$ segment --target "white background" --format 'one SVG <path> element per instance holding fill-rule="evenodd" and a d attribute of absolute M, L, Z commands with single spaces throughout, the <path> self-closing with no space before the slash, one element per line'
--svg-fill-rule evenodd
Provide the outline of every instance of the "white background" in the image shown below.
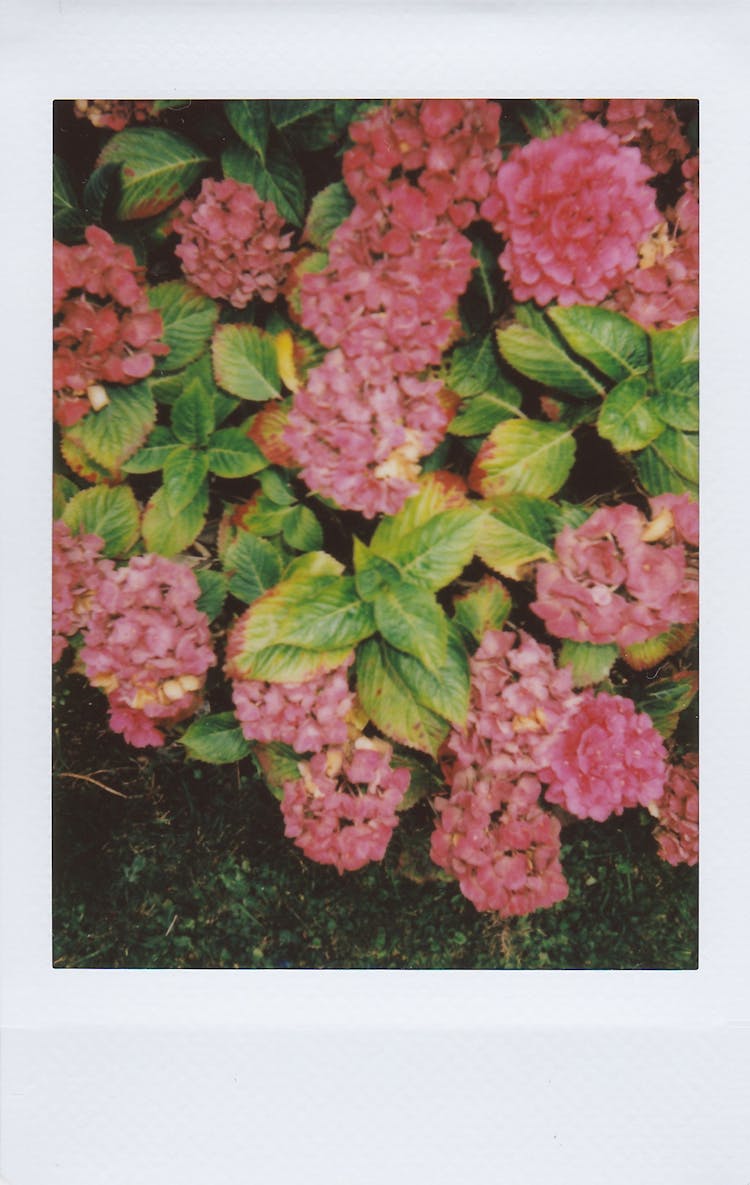
<path fill-rule="evenodd" d="M 189 1185 L 200 1182 L 410 1182 L 500 1181 L 656 1185 L 750 1185 L 748 878 L 750 819 L 748 809 L 748 497 L 749 197 L 748 23 L 740 3 L 493 3 L 281 4 L 79 0 L 1 0 L 0 307 L 2 581 L 0 694 L 2 1022 L 2 1172 L 8 1185 Z M 702 305 L 702 833 L 700 969 L 696 972 L 159 972 L 51 969 L 49 843 L 49 423 L 50 203 L 52 100 L 95 94 L 152 97 L 306 97 L 326 95 L 675 96 L 701 99 Z"/>

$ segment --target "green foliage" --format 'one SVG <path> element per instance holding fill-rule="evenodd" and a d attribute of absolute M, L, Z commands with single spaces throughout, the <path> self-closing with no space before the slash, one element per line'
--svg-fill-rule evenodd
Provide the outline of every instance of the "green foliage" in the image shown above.
<path fill-rule="evenodd" d="M 481 447 L 474 463 L 471 478 L 472 486 L 485 497 L 516 493 L 546 498 L 557 492 L 565 482 L 572 468 L 576 452 L 576 445 L 570 430 L 561 425 L 523 420 L 508 420 L 497 425 Z"/>
<path fill-rule="evenodd" d="M 564 667 L 569 665 L 572 669 L 573 686 L 578 688 L 600 683 L 607 678 L 613 664 L 619 655 L 617 645 L 599 644 L 566 640 L 562 643 L 557 666 Z"/>
<path fill-rule="evenodd" d="M 106 143 L 99 157 L 98 164 L 116 163 L 121 166 L 121 192 L 116 215 L 124 221 L 147 218 L 161 212 L 176 202 L 201 175 L 209 159 L 194 145 L 181 135 L 161 128 L 131 127 L 117 133 Z"/>
<path fill-rule="evenodd" d="M 318 193 L 312 200 L 304 229 L 304 238 L 314 246 L 323 251 L 327 250 L 334 232 L 353 210 L 354 203 L 344 181 L 332 183 Z"/>
<path fill-rule="evenodd" d="M 203 716 L 192 723 L 180 738 L 180 742 L 185 748 L 188 756 L 193 759 L 211 764 L 233 764 L 247 756 L 252 746 L 245 739 L 233 711 L 209 716 Z"/>
<path fill-rule="evenodd" d="M 111 487 L 103 485 L 81 491 L 71 498 L 65 507 L 62 518 L 74 533 L 99 535 L 104 541 L 104 554 L 110 557 L 125 556 L 138 541 L 140 516 L 139 508 L 131 489 L 126 486 Z"/>
<path fill-rule="evenodd" d="M 205 350 L 219 315 L 219 308 L 216 302 L 181 280 L 173 280 L 149 289 L 149 303 L 160 312 L 164 326 L 163 339 L 170 348 L 169 354 L 160 361 L 160 369 L 168 371 L 179 370 L 197 359 Z"/>
<path fill-rule="evenodd" d="M 142 382 L 126 386 L 111 386 L 107 388 L 108 403 L 98 411 L 89 413 L 66 431 L 66 438 L 81 450 L 87 459 L 109 472 L 116 473 L 138 451 L 153 427 L 156 419 L 156 409 L 153 397 L 146 383 Z"/>
<path fill-rule="evenodd" d="M 272 338 L 254 326 L 245 324 L 227 324 L 219 327 L 214 335 L 212 346 L 214 371 L 217 383 L 232 394 L 242 399 L 258 402 L 262 402 L 279 397 L 281 385 L 275 348 Z"/>
<path fill-rule="evenodd" d="M 456 598 L 454 602 L 454 622 L 472 636 L 475 641 L 480 642 L 488 630 L 501 630 L 507 620 L 512 608 L 512 602 L 509 594 L 500 582 L 491 577 L 487 577 L 468 592 Z"/>
<path fill-rule="evenodd" d="M 263 200 L 273 202 L 283 218 L 294 226 L 300 227 L 304 221 L 305 203 L 305 186 L 304 175 L 292 156 L 281 146 L 270 147 L 263 161 L 256 151 L 243 144 L 231 144 L 222 154 L 221 161 L 224 175 L 237 181 L 252 185 Z"/>
<path fill-rule="evenodd" d="M 143 515 L 142 528 L 143 539 L 148 551 L 158 553 L 168 557 L 176 555 L 192 545 L 205 525 L 208 506 L 208 492 L 205 485 L 201 485 L 193 498 L 177 512 L 173 511 L 167 498 L 167 491 L 163 486 L 157 491 L 149 502 Z"/>
<path fill-rule="evenodd" d="M 478 544 L 478 553 L 488 567 L 510 579 L 521 579 L 529 565 L 536 561 L 554 559 L 552 547 L 558 529 L 558 514 L 553 504 L 543 499 L 521 494 L 511 494 L 490 500 Z"/>

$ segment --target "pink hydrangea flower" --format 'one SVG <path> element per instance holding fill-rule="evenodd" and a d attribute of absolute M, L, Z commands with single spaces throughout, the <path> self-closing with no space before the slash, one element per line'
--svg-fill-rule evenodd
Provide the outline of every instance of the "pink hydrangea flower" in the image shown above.
<path fill-rule="evenodd" d="M 66 648 L 68 638 L 87 627 L 101 582 L 114 568 L 113 562 L 100 555 L 105 544 L 102 538 L 94 534 L 74 535 L 62 520 L 57 520 L 53 528 L 52 589 L 53 662 L 57 662 Z"/>
<path fill-rule="evenodd" d="M 471 680 L 471 698 L 466 724 L 460 729 L 454 728 L 442 748 L 440 758 L 446 780 L 453 791 L 486 788 L 498 780 L 512 779 L 523 773 L 534 773 L 546 763 L 545 754 L 549 741 L 578 698 L 572 690 L 571 668 L 556 669 L 551 649 L 521 631 L 518 636 L 511 630 L 487 631 L 470 662 Z"/>
<path fill-rule="evenodd" d="M 131 123 L 143 123 L 153 116 L 153 100 L 129 100 L 81 99 L 74 102 L 74 110 L 77 118 L 85 118 L 95 127 L 109 129 L 116 132 L 122 130 Z"/>
<path fill-rule="evenodd" d="M 588 690 L 582 693 L 574 710 L 550 742 L 547 752 L 548 767 L 540 772 L 541 779 L 549 783 L 545 798 L 580 818 L 589 818 L 602 822 L 612 814 L 620 815 L 626 807 L 647 806 L 662 795 L 667 773 L 664 745 L 648 714 L 637 712 L 632 701 L 623 697 Z"/>
<path fill-rule="evenodd" d="M 438 215 L 447 215 L 456 226 L 464 229 L 477 215 L 477 205 L 487 196 L 501 159 L 499 147 L 501 108 L 495 102 L 479 99 L 427 99 L 423 100 L 394 100 L 376 109 L 349 127 L 354 146 L 343 155 L 343 173 L 347 186 L 359 205 L 372 214 L 382 203 L 383 193 L 398 171 L 418 173 L 417 183 L 426 195 L 431 210 Z"/>
<path fill-rule="evenodd" d="M 376 209 L 358 205 L 334 233 L 329 248 L 329 263 L 322 271 L 305 273 L 300 280 L 302 324 L 314 333 L 326 348 L 340 347 L 350 359 L 366 355 L 386 362 L 397 373 L 417 372 L 440 362 L 441 356 L 458 331 L 457 300 L 467 287 L 474 264 L 470 241 L 451 224 L 435 215 L 424 193 L 403 179 L 381 189 Z"/>
<path fill-rule="evenodd" d="M 670 766 L 663 794 L 651 809 L 660 822 L 654 833 L 658 843 L 658 855 L 673 866 L 682 863 L 692 866 L 698 863 L 698 757 L 696 753 L 685 754 L 681 764 Z"/>
<path fill-rule="evenodd" d="M 70 246 L 55 242 L 53 250 L 54 277 L 53 384 L 56 398 L 55 418 L 67 427 L 89 412 L 97 398 L 93 390 L 101 382 L 129 384 L 146 377 L 153 370 L 155 358 L 169 353 L 169 347 L 158 340 L 163 331 L 161 314 L 150 307 L 144 283 L 144 269 L 138 266 L 131 248 L 116 243 L 107 232 L 96 226 L 88 226 L 85 233 L 86 244 Z"/>
<path fill-rule="evenodd" d="M 560 863 L 560 825 L 557 819 L 535 805 L 541 789 L 538 779 L 526 773 L 514 782 L 505 782 L 497 778 L 478 783 L 473 789 L 454 789 L 449 798 L 438 798 L 434 803 L 439 816 L 431 841 L 431 859 L 459 880 L 460 891 L 481 911 L 492 910 L 504 917 L 527 914 L 537 909 L 548 907 L 566 898 L 568 889 Z"/>
<path fill-rule="evenodd" d="M 658 636 L 675 624 L 694 624 L 698 610 L 695 555 L 680 542 L 669 542 L 669 527 L 660 522 L 661 508 L 651 522 L 632 505 L 599 508 L 578 528 L 565 527 L 555 540 L 556 563 L 541 563 L 537 569 L 537 598 L 530 606 L 554 636 L 594 644 L 615 643 L 624 647 Z M 686 508 L 679 513 L 689 516 Z"/>
<path fill-rule="evenodd" d="M 418 459 L 432 451 L 443 436 L 452 415 L 441 399 L 441 382 L 408 375 L 393 375 L 387 367 L 368 355 L 349 360 L 339 349 L 331 351 L 320 366 L 310 371 L 306 385 L 295 395 L 283 438 L 301 467 L 301 476 L 310 489 L 334 500 L 342 508 L 355 510 L 370 518 L 380 513 L 394 514 L 417 489 Z"/>
<path fill-rule="evenodd" d="M 316 754 L 307 762 L 299 762 L 300 779 L 285 782 L 282 806 L 286 834 L 311 859 L 319 863 L 334 865 L 340 873 L 357 870 L 369 862 L 382 860 L 398 820 L 397 810 L 409 786 L 410 770 L 391 767 L 392 747 L 385 742 L 360 736 L 348 752 L 336 747 Z"/>
<path fill-rule="evenodd" d="M 279 742 L 292 746 L 297 753 L 317 752 L 326 747 L 346 744 L 348 735 L 347 719 L 353 707 L 354 698 L 348 686 L 347 672 L 354 660 L 354 653 L 340 667 L 301 683 L 270 683 L 241 677 L 233 661 L 241 644 L 241 629 L 235 628 L 228 637 L 226 672 L 233 681 L 232 696 L 245 739 L 263 742 Z"/>
<path fill-rule="evenodd" d="M 197 287 L 211 297 L 224 299 L 236 308 L 245 308 L 256 294 L 265 302 L 274 302 L 285 279 L 294 253 L 288 250 L 292 233 L 283 233 L 284 221 L 273 202 L 262 200 L 252 186 L 230 178 L 220 181 L 205 178 L 197 199 L 182 201 L 171 228 L 181 236 L 175 250 L 187 278 Z"/>
<path fill-rule="evenodd" d="M 682 131 L 681 123 L 674 108 L 661 99 L 612 99 L 607 102 L 600 100 L 584 100 L 582 107 L 585 112 L 603 116 L 608 130 L 615 133 L 623 144 L 632 144 L 637 146 L 645 163 L 657 174 L 668 173 L 675 162 L 681 162 L 689 153 L 690 145 Z"/>
<path fill-rule="evenodd" d="M 508 241 L 499 259 L 517 301 L 533 299 L 542 306 L 555 299 L 564 306 L 580 303 L 597 304 L 616 288 L 638 263 L 638 249 L 660 220 L 653 191 L 646 182 L 654 175 L 642 161 L 638 149 L 621 146 L 617 136 L 591 121 L 548 139 L 534 139 L 525 146 L 514 148 L 498 171 L 494 193 L 483 202 L 481 212 Z"/>
<path fill-rule="evenodd" d="M 154 554 L 133 557 L 127 565 L 108 573 L 99 588 L 80 657 L 89 681 L 108 695 L 110 706 L 110 726 L 134 746 L 162 745 L 164 737 L 158 726 L 171 725 L 195 713 L 200 704 L 207 670 L 215 664 L 207 616 L 196 607 L 201 592 L 193 572 L 184 565 Z"/>

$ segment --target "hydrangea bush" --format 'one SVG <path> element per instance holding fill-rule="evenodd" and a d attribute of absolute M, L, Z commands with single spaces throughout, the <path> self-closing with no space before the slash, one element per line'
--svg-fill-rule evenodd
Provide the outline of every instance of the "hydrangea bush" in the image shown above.
<path fill-rule="evenodd" d="M 696 635 L 698 616 L 698 162 L 695 103 L 663 100 L 315 100 L 174 103 L 155 100 L 80 100 L 56 105 L 60 151 L 54 170 L 54 409 L 53 660 L 106 696 L 110 728 L 137 749 L 169 745 L 191 762 L 250 763 L 278 800 L 286 836 L 310 859 L 348 873 L 382 859 L 405 811 L 419 811 L 432 825 L 429 853 L 436 878 L 451 878 L 476 909 L 507 917 L 553 907 L 569 895 L 561 847 L 568 824 L 640 811 L 654 826 L 654 853 L 670 864 L 697 862 Z"/>

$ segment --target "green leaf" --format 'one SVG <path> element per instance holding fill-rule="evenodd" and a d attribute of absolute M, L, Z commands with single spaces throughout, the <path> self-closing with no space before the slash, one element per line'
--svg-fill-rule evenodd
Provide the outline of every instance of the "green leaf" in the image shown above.
<path fill-rule="evenodd" d="M 510 420 L 499 423 L 481 447 L 472 467 L 469 484 L 486 498 L 515 492 L 549 498 L 566 482 L 575 458 L 575 445 L 571 430 L 553 423 L 523 420 Z"/>
<path fill-rule="evenodd" d="M 215 332 L 212 345 L 213 364 L 216 383 L 239 398 L 260 402 L 279 398 L 281 383 L 278 371 L 277 356 L 273 338 L 254 326 L 247 324 L 227 324 L 219 327 Z"/>
<path fill-rule="evenodd" d="M 487 333 L 456 346 L 450 357 L 445 380 L 447 386 L 463 398 L 470 398 L 492 390 L 502 390 L 503 385 L 507 385 L 500 368 L 493 333 Z"/>
<path fill-rule="evenodd" d="M 213 764 L 225 764 L 236 763 L 251 752 L 251 745 L 243 736 L 241 727 L 232 711 L 202 717 L 191 724 L 179 740 L 186 750 L 189 758 Z"/>
<path fill-rule="evenodd" d="M 497 256 L 482 240 L 476 240 L 472 246 L 472 255 L 476 262 L 469 285 L 468 294 L 476 294 L 481 302 L 482 307 L 486 307 L 487 315 L 491 315 L 495 310 L 500 289 Z"/>
<path fill-rule="evenodd" d="M 671 492 L 696 494 L 697 488 L 696 484 L 688 481 L 684 478 L 674 469 L 669 466 L 652 444 L 634 457 L 634 464 L 640 480 L 647 493 L 653 495 Z"/>
<path fill-rule="evenodd" d="M 675 730 L 679 721 L 680 714 L 690 706 L 696 694 L 697 688 L 697 675 L 693 672 L 683 672 L 667 679 L 655 680 L 633 697 L 638 709 L 648 714 L 657 730 L 663 737 L 669 737 Z"/>
<path fill-rule="evenodd" d="M 402 581 L 395 589 L 381 591 L 374 600 L 375 626 L 385 640 L 396 649 L 415 656 L 430 670 L 438 674 L 446 659 L 448 636 L 448 619 L 432 593 L 408 581 Z"/>
<path fill-rule="evenodd" d="M 652 447 L 657 454 L 671 470 L 675 471 L 689 482 L 696 486 L 698 482 L 699 472 L 698 442 L 696 434 L 690 434 L 666 427 Z"/>
<path fill-rule="evenodd" d="M 119 164 L 113 162 L 94 169 L 84 188 L 83 201 L 86 219 L 90 223 L 102 223 L 106 212 L 119 198 Z"/>
<path fill-rule="evenodd" d="M 438 472 L 423 476 L 420 480 L 420 487 L 417 493 L 408 498 L 401 510 L 395 515 L 382 518 L 372 537 L 370 545 L 375 553 L 384 557 L 395 556 L 404 541 L 411 533 L 434 517 L 447 509 L 456 508 L 455 492 L 450 485 L 446 485 Z M 469 513 L 475 513 L 472 507 Z"/>
<path fill-rule="evenodd" d="M 112 386 L 107 388 L 108 404 L 99 411 L 91 412 L 66 432 L 96 463 L 111 471 L 116 471 L 139 450 L 153 428 L 156 416 L 156 410 L 153 397 L 146 383 L 139 383 L 126 386 Z"/>
<path fill-rule="evenodd" d="M 172 450 L 164 464 L 163 477 L 163 487 L 168 508 L 173 514 L 177 514 L 194 500 L 203 488 L 208 468 L 208 459 L 205 452 L 185 445 L 178 445 Z"/>
<path fill-rule="evenodd" d="M 258 536 L 273 536 L 279 534 L 282 530 L 290 512 L 290 506 L 280 507 L 261 494 L 253 499 L 252 507 L 245 516 L 243 520 L 243 525 L 246 530 Z"/>
<path fill-rule="evenodd" d="M 692 639 L 696 631 L 695 625 L 676 624 L 668 630 L 652 639 L 621 648 L 622 657 L 634 669 L 639 671 L 649 669 L 660 663 L 666 658 L 681 651 Z"/>
<path fill-rule="evenodd" d="M 685 397 L 669 392 L 653 395 L 650 403 L 653 410 L 663 423 L 680 430 L 697 433 L 700 423 L 699 403 L 697 397 Z"/>
<path fill-rule="evenodd" d="M 110 485 L 113 476 L 106 467 L 98 465 L 74 439 L 63 432 L 60 442 L 60 449 L 62 457 L 72 472 L 81 477 L 91 484 L 103 481 Z"/>
<path fill-rule="evenodd" d="M 473 504 L 444 511 L 402 538 L 394 551 L 385 557 L 393 560 L 404 575 L 413 581 L 433 591 L 442 588 L 458 577 L 474 555 L 482 517 Z"/>
<path fill-rule="evenodd" d="M 174 374 L 152 376 L 147 380 L 149 388 L 157 402 L 167 405 L 173 405 L 183 390 L 186 384 L 186 377 L 189 371 Z"/>
<path fill-rule="evenodd" d="M 606 679 L 619 653 L 617 645 L 603 645 L 565 640 L 562 645 L 558 661 L 558 667 L 572 666 L 573 686 L 578 688 L 601 682 Z"/>
<path fill-rule="evenodd" d="M 186 444 L 203 446 L 207 444 L 214 430 L 214 414 L 213 401 L 199 379 L 192 379 L 173 405 L 171 421 L 173 431 L 178 440 Z"/>
<path fill-rule="evenodd" d="M 491 509 L 484 521 L 477 548 L 478 554 L 486 565 L 509 579 L 519 580 L 524 578 L 526 567 L 539 560 L 554 560 L 552 545 L 558 530 L 557 509 L 544 499 L 515 494 L 493 500 L 489 505 Z"/>
<path fill-rule="evenodd" d="M 325 651 L 309 650 L 301 647 L 280 644 L 267 647 L 255 653 L 247 660 L 249 677 L 270 682 L 300 683 L 336 669 L 349 657 L 351 650 L 350 646 Z"/>
<path fill-rule="evenodd" d="M 299 767 L 300 757 L 291 747 L 277 742 L 255 745 L 255 755 L 263 773 L 264 779 L 270 791 L 279 801 L 283 799 L 285 782 L 298 780 L 300 776 L 300 771 Z"/>
<path fill-rule="evenodd" d="M 296 496 L 289 483 L 282 473 L 278 469 L 269 467 L 264 470 L 260 477 L 261 486 L 265 497 L 277 506 L 289 507 L 297 501 Z"/>
<path fill-rule="evenodd" d="M 127 486 L 112 487 L 101 485 L 77 493 L 66 505 L 62 518 L 71 530 L 83 534 L 96 534 L 105 541 L 104 554 L 111 558 L 123 556 L 134 546 L 138 539 L 140 515 L 138 505 L 131 489 Z"/>
<path fill-rule="evenodd" d="M 188 188 L 200 177 L 209 158 L 198 148 L 180 135 L 162 128 L 144 128 L 132 127 L 115 134 L 106 144 L 98 160 L 99 165 L 115 162 L 121 165 L 121 194 L 116 216 L 125 221 L 150 217 L 166 209 L 184 195 Z"/>
<path fill-rule="evenodd" d="M 65 161 L 56 154 L 53 158 L 53 231 L 55 239 L 68 244 L 81 242 L 84 236 L 85 218 L 80 209 L 73 182 L 71 173 Z"/>
<path fill-rule="evenodd" d="M 674 328 L 651 332 L 651 343 L 654 379 L 657 394 L 669 394 L 691 400 L 697 398 L 699 378 L 699 323 L 696 317 Z"/>
<path fill-rule="evenodd" d="M 278 583 L 282 574 L 282 563 L 278 550 L 265 540 L 243 531 L 227 550 L 224 564 L 229 580 L 229 591 L 240 600 L 252 603 Z"/>
<path fill-rule="evenodd" d="M 193 500 L 176 514 L 170 508 L 164 487 L 157 490 L 147 507 L 143 518 L 142 533 L 148 550 L 169 557 L 173 556 L 187 549 L 195 540 L 205 524 L 208 505 L 208 493 L 205 484 Z"/>
<path fill-rule="evenodd" d="M 291 508 L 288 515 L 285 519 L 282 530 L 285 541 L 294 549 L 300 551 L 315 551 L 321 548 L 323 543 L 323 534 L 321 526 L 313 512 L 306 506 L 298 505 Z"/>
<path fill-rule="evenodd" d="M 506 621 L 512 607 L 512 601 L 508 592 L 502 584 L 494 578 L 487 576 L 469 591 L 454 600 L 454 620 L 456 624 L 469 633 L 477 642 L 481 642 L 486 632 L 490 630 L 501 630 Z"/>
<path fill-rule="evenodd" d="M 324 551 L 313 551 L 296 557 L 290 561 L 284 571 L 284 580 L 289 579 L 297 575 L 340 575 L 344 570 L 344 566 L 336 559 Z"/>
<path fill-rule="evenodd" d="M 225 428 L 213 433 L 209 440 L 207 453 L 209 469 L 218 476 L 225 478 L 238 478 L 255 474 L 268 465 L 267 460 L 256 444 L 239 428 Z"/>
<path fill-rule="evenodd" d="M 321 250 L 327 250 L 334 232 L 349 215 L 354 207 L 354 202 L 344 182 L 340 181 L 332 183 L 316 194 L 312 201 L 303 232 L 303 238 Z"/>
<path fill-rule="evenodd" d="M 275 127 L 281 129 L 287 128 L 299 121 L 324 110 L 331 105 L 331 99 L 295 99 L 291 100 L 270 100 L 270 117 Z"/>
<path fill-rule="evenodd" d="M 588 398 L 605 393 L 605 388 L 591 373 L 572 359 L 560 345 L 539 333 L 522 325 L 515 324 L 504 330 L 500 330 L 497 335 L 500 353 L 512 367 L 524 375 L 558 391 L 580 398 Z"/>
<path fill-rule="evenodd" d="M 355 571 L 355 582 L 359 596 L 366 601 L 374 600 L 380 593 L 396 588 L 402 581 L 401 573 L 394 564 L 376 554 L 355 536 L 353 546 L 353 556 Z"/>
<path fill-rule="evenodd" d="M 270 115 L 268 103 L 264 100 L 226 100 L 224 104 L 225 113 L 232 127 L 244 143 L 251 149 L 257 153 L 262 163 L 265 163 L 265 159 L 270 123 Z"/>
<path fill-rule="evenodd" d="M 658 437 L 665 427 L 662 421 L 654 412 L 646 378 L 634 376 L 617 384 L 606 396 L 598 416 L 597 427 L 600 436 L 610 441 L 618 452 L 624 453 L 642 449 Z"/>
<path fill-rule="evenodd" d="M 150 306 L 161 313 L 164 329 L 162 339 L 170 348 L 170 354 L 159 362 L 160 369 L 170 371 L 180 370 L 200 356 L 206 348 L 219 314 L 219 308 L 216 302 L 181 280 L 172 280 L 149 289 L 148 295 Z"/>
<path fill-rule="evenodd" d="M 449 730 L 447 722 L 416 699 L 399 667 L 399 652 L 380 639 L 369 639 L 357 649 L 356 666 L 358 695 L 364 710 L 376 726 L 391 739 L 436 757 L 439 749 Z"/>
<path fill-rule="evenodd" d="M 617 382 L 647 370 L 649 363 L 649 337 L 644 329 L 621 314 L 598 307 L 578 305 L 566 308 L 555 307 L 548 310 L 547 315 L 575 352 L 595 365 L 600 372 Z"/>
<path fill-rule="evenodd" d="M 272 201 L 283 218 L 294 226 L 301 227 L 304 221 L 305 201 L 304 177 L 295 160 L 280 148 L 269 149 L 265 163 L 261 161 L 257 154 L 242 144 L 231 145 L 222 153 L 221 160 L 224 175 L 243 183 L 252 185 L 263 201 Z"/>
<path fill-rule="evenodd" d="M 510 418 L 519 418 L 520 393 L 508 383 L 504 393 L 488 392 L 473 397 L 462 407 L 448 426 L 448 432 L 459 437 L 485 436 L 499 423 Z"/>
<path fill-rule="evenodd" d="M 446 659 L 438 676 L 413 656 L 394 650 L 395 661 L 404 679 L 419 702 L 431 710 L 457 726 L 464 725 L 468 713 L 470 690 L 470 675 L 468 657 L 458 629 L 453 622 L 448 621 L 448 641 Z"/>
<path fill-rule="evenodd" d="M 168 456 L 178 443 L 170 429 L 158 425 L 151 433 L 143 447 L 121 466 L 122 470 L 127 473 L 138 474 L 150 473 L 162 469 Z"/>
<path fill-rule="evenodd" d="M 53 518 L 58 519 L 62 518 L 66 505 L 79 491 L 77 486 L 69 479 L 56 472 L 53 476 Z"/>
<path fill-rule="evenodd" d="M 222 573 L 209 569 L 200 569 L 195 574 L 201 591 L 201 595 L 196 603 L 197 608 L 206 614 L 210 621 L 214 620 L 220 613 L 224 605 L 228 589 L 226 576 Z"/>

